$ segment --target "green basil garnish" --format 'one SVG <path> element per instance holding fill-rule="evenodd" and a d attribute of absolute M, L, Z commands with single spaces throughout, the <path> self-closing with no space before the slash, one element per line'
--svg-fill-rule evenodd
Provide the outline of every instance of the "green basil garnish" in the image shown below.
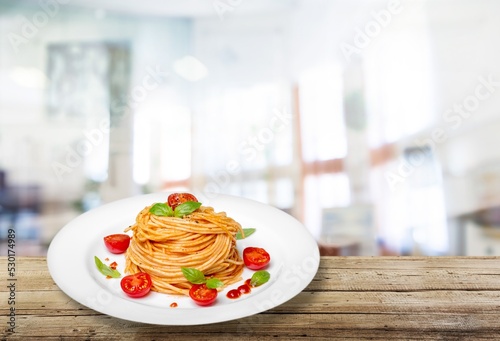
<path fill-rule="evenodd" d="M 174 211 L 167 203 L 156 203 L 150 208 L 149 212 L 153 214 L 158 216 L 175 217 L 179 217 L 181 218 L 192 213 L 198 209 L 202 205 L 200 202 L 188 201 L 177 206 Z"/>
<path fill-rule="evenodd" d="M 202 284 L 206 282 L 206 280 L 204 274 L 200 271 L 196 269 L 192 268 L 188 268 L 182 267 L 181 270 L 184 276 L 190 283 L 197 284 Z"/>
<path fill-rule="evenodd" d="M 199 202 L 191 201 L 187 201 L 177 206 L 174 211 L 174 216 L 177 217 L 182 217 L 186 215 L 190 214 L 197 210 L 201 205 L 201 203 Z"/>
<path fill-rule="evenodd" d="M 236 239 L 239 240 L 244 239 L 248 237 L 256 231 L 256 229 L 254 228 L 244 228 L 243 231 L 243 235 L 239 230 L 236 234 Z"/>
<path fill-rule="evenodd" d="M 269 272 L 264 270 L 260 270 L 260 271 L 255 272 L 251 278 L 250 282 L 251 286 L 256 287 L 257 287 L 269 281 L 270 277 L 270 273 Z"/>
<path fill-rule="evenodd" d="M 216 278 L 211 278 L 207 280 L 204 274 L 200 271 L 196 269 L 192 268 L 188 268 L 182 267 L 181 270 L 184 276 L 190 283 L 195 284 L 206 284 L 207 288 L 211 289 L 215 289 L 224 286 L 223 282 Z"/>
<path fill-rule="evenodd" d="M 170 206 L 168 204 L 164 203 L 156 203 L 150 208 L 149 212 L 155 215 L 160 216 L 165 216 L 170 217 L 174 215 L 174 213 Z"/>
<path fill-rule="evenodd" d="M 119 271 L 112 269 L 108 266 L 103 263 L 97 256 L 94 256 L 95 263 L 97 268 L 103 275 L 112 277 L 113 278 L 117 278 L 121 277 L 121 275 Z"/>
<path fill-rule="evenodd" d="M 220 280 L 216 278 L 211 278 L 206 281 L 206 284 L 207 288 L 212 289 L 214 289 L 225 286 L 224 285 L 224 283 Z"/>

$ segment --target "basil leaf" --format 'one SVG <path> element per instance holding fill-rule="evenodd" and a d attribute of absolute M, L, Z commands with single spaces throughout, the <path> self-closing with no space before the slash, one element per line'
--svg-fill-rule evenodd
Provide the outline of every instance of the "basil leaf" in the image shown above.
<path fill-rule="evenodd" d="M 243 229 L 243 235 L 239 230 L 236 234 L 236 239 L 239 240 L 247 238 L 249 236 L 255 232 L 257 230 L 254 228 L 247 228 Z"/>
<path fill-rule="evenodd" d="M 260 270 L 260 271 L 255 272 L 251 278 L 250 282 L 251 286 L 256 287 L 261 285 L 269 281 L 270 277 L 270 273 L 269 272 L 264 270 Z"/>
<path fill-rule="evenodd" d="M 119 271 L 111 269 L 111 268 L 103 263 L 102 262 L 97 256 L 94 256 L 95 263 L 97 268 L 103 275 L 112 277 L 113 278 L 117 278 L 121 277 L 121 275 Z"/>
<path fill-rule="evenodd" d="M 202 284 L 206 282 L 206 280 L 204 274 L 200 271 L 196 269 L 192 268 L 188 268 L 182 267 L 181 270 L 185 278 L 190 282 L 194 284 Z"/>
<path fill-rule="evenodd" d="M 177 217 L 182 217 L 186 215 L 190 214 L 196 210 L 201 206 L 200 202 L 191 201 L 187 201 L 177 206 L 174 211 L 174 216 Z"/>
<path fill-rule="evenodd" d="M 216 278 L 211 278 L 206 281 L 206 284 L 207 288 L 211 289 L 215 289 L 224 286 L 224 283 L 220 280 Z"/>
<path fill-rule="evenodd" d="M 174 216 L 174 213 L 172 209 L 168 204 L 164 203 L 156 203 L 150 208 L 149 212 L 155 215 L 160 216 L 165 216 L 170 217 Z"/>

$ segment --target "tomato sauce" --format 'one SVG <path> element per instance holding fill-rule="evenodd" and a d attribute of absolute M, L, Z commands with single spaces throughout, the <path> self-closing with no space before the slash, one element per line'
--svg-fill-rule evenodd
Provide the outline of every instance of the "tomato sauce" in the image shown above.
<path fill-rule="evenodd" d="M 242 285 L 238 287 L 238 291 L 242 294 L 249 294 L 251 291 L 251 287 L 249 285 L 245 284 Z"/>
<path fill-rule="evenodd" d="M 231 299 L 236 299 L 240 297 L 241 296 L 241 292 L 240 291 L 236 289 L 233 289 L 229 291 L 226 296 L 227 297 Z"/>
<path fill-rule="evenodd" d="M 229 291 L 225 296 L 231 299 L 236 299 L 240 297 L 244 294 L 250 294 L 251 292 L 250 278 L 245 281 L 245 284 L 240 285 L 237 289 L 233 289 Z"/>
<path fill-rule="evenodd" d="M 174 302 L 170 304 L 171 309 L 172 308 L 175 308 L 179 305 L 175 302 Z"/>

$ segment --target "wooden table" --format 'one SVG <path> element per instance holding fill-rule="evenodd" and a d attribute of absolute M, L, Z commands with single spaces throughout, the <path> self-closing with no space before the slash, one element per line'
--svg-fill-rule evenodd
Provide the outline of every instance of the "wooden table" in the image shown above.
<path fill-rule="evenodd" d="M 260 340 L 265 339 L 330 340 L 341 339 L 364 340 L 425 340 L 429 339 L 450 340 L 500 340 L 500 258 L 490 257 L 471 258 L 379 257 L 322 257 L 319 270 L 313 282 L 300 294 L 288 302 L 269 311 L 253 316 L 228 322 L 197 326 L 159 326 L 130 322 L 100 314 L 74 301 L 59 290 L 52 280 L 48 271 L 45 258 L 16 258 L 15 333 L 8 333 L 9 299 L 7 260 L 4 256 L 0 260 L 1 298 L 1 340 L 92 340 L 96 339 L 113 340 L 135 339 L 140 340 Z M 72 270 L 68 268 L 68 275 L 75 275 Z"/>

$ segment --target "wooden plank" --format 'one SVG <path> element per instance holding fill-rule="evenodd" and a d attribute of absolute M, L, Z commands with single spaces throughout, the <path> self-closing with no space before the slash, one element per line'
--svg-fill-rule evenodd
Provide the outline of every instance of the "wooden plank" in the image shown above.
<path fill-rule="evenodd" d="M 399 269 L 427 269 L 431 268 L 446 269 L 450 268 L 457 269 L 465 269 L 463 268 L 474 269 L 480 268 L 487 269 L 493 269 L 498 270 L 500 257 L 493 256 L 483 257 L 419 257 L 397 256 L 387 256 L 383 257 L 321 257 L 320 268 L 333 269 Z"/>
<path fill-rule="evenodd" d="M 301 293 L 291 300 L 271 310 L 271 313 L 346 313 L 358 313 L 371 312 L 376 314 L 385 313 L 465 313 L 476 314 L 495 313 L 500 310 L 500 292 L 481 292 L 478 296 L 477 292 L 458 291 L 460 292 L 416 292 L 412 293 L 402 292 L 336 292 L 328 293 L 306 292 Z M 93 311 L 76 302 L 61 292 L 23 292 L 18 295 L 16 303 L 18 314 L 41 314 L 56 315 L 62 312 L 69 315 L 89 315 Z M 4 315 L 8 312 L 7 308 L 1 308 L 0 312 Z"/>
<path fill-rule="evenodd" d="M 322 259 L 317 275 L 307 289 L 311 291 L 334 291 L 338 290 L 357 291 L 365 291 L 369 290 L 382 291 L 444 290 L 500 290 L 500 258 L 494 257 L 462 258 L 454 258 L 442 257 L 436 258 L 390 257 L 327 257 Z M 17 265 L 17 277 L 22 280 L 23 290 L 29 291 L 58 290 L 57 286 L 53 281 L 48 272 L 45 258 L 20 258 Z M 0 259 L 0 278 L 7 278 L 6 258 Z M 0 286 L 0 292 L 8 289 Z"/>
<path fill-rule="evenodd" d="M 17 257 L 16 262 L 16 267 L 15 276 L 18 280 L 18 289 L 25 291 L 59 290 L 59 289 L 52 279 L 48 270 L 46 258 L 38 257 Z M 7 261 L 6 257 L 0 257 L 0 278 L 9 278 L 7 271 Z M 0 286 L 0 292 L 8 289 L 6 287 Z"/>
<path fill-rule="evenodd" d="M 336 290 L 359 291 L 373 290 L 380 291 L 398 291 L 431 290 L 500 290 L 500 269 L 457 269 L 453 268 L 441 269 L 437 269 L 433 268 L 429 269 L 374 269 L 370 268 L 364 269 L 335 269 L 321 268 L 307 289 L 314 291 Z"/>
<path fill-rule="evenodd" d="M 269 311 L 271 313 L 285 313 L 289 314 L 298 313 L 372 313 L 377 314 L 386 313 L 411 314 L 422 313 L 448 313 L 452 314 L 457 313 L 483 314 L 488 313 L 494 314 L 500 311 L 500 292 L 493 292 L 489 291 L 479 292 L 456 291 L 440 292 L 424 291 L 426 292 L 326 292 L 322 293 L 314 292 L 302 292 L 291 300 Z M 78 303 L 60 291 L 51 292 L 47 291 L 37 293 L 29 291 L 17 295 L 16 305 L 19 314 L 30 315 L 56 315 L 63 312 L 67 315 L 86 315 L 93 314 L 93 311 Z M 0 314 L 5 314 L 9 311 L 5 308 L 0 309 Z"/>
<path fill-rule="evenodd" d="M 432 320 L 426 315 L 368 314 L 260 314 L 248 318 L 222 323 L 197 326 L 160 326 L 136 323 L 101 315 L 79 316 L 27 316 L 19 321 L 16 333 L 2 336 L 21 340 L 34 339 L 39 340 L 54 336 L 71 339 L 83 338 L 96 339 L 128 339 L 138 335 L 143 340 L 168 338 L 176 340 L 201 339 L 207 340 L 234 339 L 242 336 L 246 339 L 260 339 L 277 336 L 288 339 L 298 338 L 307 339 L 329 338 L 338 339 L 348 336 L 353 337 L 363 335 L 371 337 L 376 336 L 399 340 L 406 339 L 412 334 L 417 340 L 423 334 L 441 338 L 445 335 L 472 335 L 476 337 L 500 337 L 497 314 L 484 314 L 479 317 L 466 314 L 449 314 L 433 315 Z"/>
<path fill-rule="evenodd" d="M 91 340 L 139 339 L 212 340 L 232 340 L 242 338 L 246 340 L 258 340 L 269 338 L 328 340 L 344 339 L 401 340 L 466 339 L 477 340 L 500 340 L 500 259 L 495 257 L 460 258 L 388 257 L 323 257 L 316 277 L 306 290 L 288 302 L 264 313 L 238 320 L 202 326 L 157 326 L 131 322 L 102 315 L 77 303 L 60 291 L 51 278 L 44 258 L 22 258 L 17 259 L 16 269 L 17 285 L 16 298 L 17 318 L 16 333 L 10 335 L 4 325 L 1 329 L 2 340 L 52 339 Z M 0 286 L 0 315 L 7 316 L 9 307 L 5 304 L 8 291 L 7 286 Z M 0 278 L 7 278 L 7 262 L 4 256 L 0 261 Z"/>

